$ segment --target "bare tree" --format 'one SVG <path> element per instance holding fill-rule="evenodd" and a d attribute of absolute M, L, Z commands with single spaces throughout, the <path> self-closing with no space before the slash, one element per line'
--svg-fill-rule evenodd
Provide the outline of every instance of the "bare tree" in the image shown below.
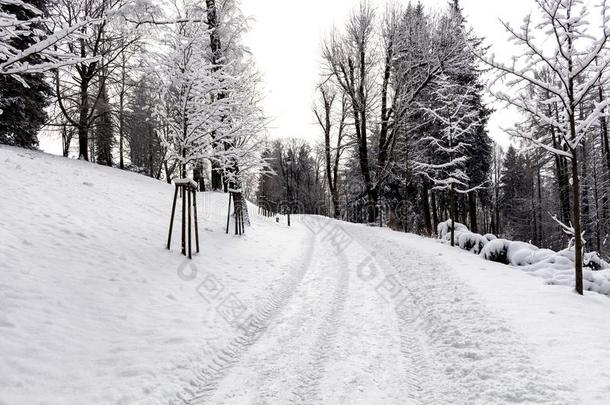
<path fill-rule="evenodd" d="M 61 52 L 74 58 L 81 58 L 81 62 L 57 69 L 55 77 L 55 87 L 57 103 L 66 121 L 78 129 L 79 157 L 89 161 L 89 151 L 90 131 L 97 118 L 96 107 L 101 98 L 107 77 L 116 60 L 121 57 L 124 50 L 131 45 L 133 40 L 123 40 L 124 34 L 112 24 L 117 24 L 108 16 L 116 16 L 127 0 L 57 0 L 51 10 L 51 20 L 58 26 L 81 26 L 78 40 L 68 42 L 60 47 Z M 95 25 L 87 24 L 92 20 L 100 22 Z"/>
<path fill-rule="evenodd" d="M 338 112 L 334 112 L 335 99 L 337 98 L 337 93 L 330 84 L 326 83 L 318 86 L 319 98 L 319 106 L 314 106 L 314 113 L 318 122 L 324 133 L 324 157 L 326 178 L 331 197 L 333 208 L 333 214 L 335 218 L 341 218 L 341 212 L 339 206 L 339 194 L 338 175 L 341 156 L 346 147 L 345 141 L 347 124 L 348 108 L 346 97 L 343 93 L 341 96 L 340 109 Z M 337 128 L 333 144 L 333 124 L 335 120 Z"/>
<path fill-rule="evenodd" d="M 500 90 L 495 92 L 496 97 L 518 108 L 551 128 L 557 138 L 554 144 L 548 136 L 541 138 L 522 125 L 509 131 L 515 136 L 527 139 L 552 154 L 564 157 L 569 161 L 571 170 L 570 182 L 572 195 L 572 225 L 563 225 L 564 230 L 574 238 L 575 254 L 575 288 L 579 295 L 583 293 L 582 267 L 583 263 L 583 243 L 581 217 L 581 197 L 579 167 L 579 149 L 590 126 L 599 121 L 610 101 L 602 98 L 593 109 L 581 109 L 588 96 L 598 91 L 600 81 L 605 83 L 605 73 L 610 62 L 607 53 L 607 45 L 610 32 L 607 27 L 608 7 L 605 1 L 601 2 L 599 11 L 602 17 L 601 35 L 593 39 L 591 26 L 586 20 L 588 13 L 582 0 L 536 0 L 541 23 L 534 25 L 531 15 L 526 16 L 520 30 L 503 23 L 512 40 L 525 51 L 509 65 L 484 57 L 480 58 L 498 71 L 498 81 L 508 79 L 505 83 L 517 92 L 513 95 Z M 527 84 L 548 95 L 545 99 L 532 99 L 524 89 Z M 540 102 L 547 105 L 557 104 L 557 111 L 540 108 Z M 542 77 L 536 73 L 546 68 L 553 74 Z"/>
<path fill-rule="evenodd" d="M 354 128 L 359 163 L 368 201 L 368 222 L 374 222 L 376 214 L 375 208 L 378 200 L 378 190 L 374 183 L 369 156 L 368 121 L 373 112 L 374 80 L 375 56 L 374 52 L 375 12 L 371 5 L 363 1 L 360 5 L 349 17 L 345 27 L 345 33 L 341 35 L 335 31 L 323 46 L 323 56 L 330 73 L 349 99 Z"/>

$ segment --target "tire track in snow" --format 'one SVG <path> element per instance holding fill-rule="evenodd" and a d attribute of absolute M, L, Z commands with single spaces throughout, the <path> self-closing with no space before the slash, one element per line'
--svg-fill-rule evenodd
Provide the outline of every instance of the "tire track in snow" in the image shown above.
<path fill-rule="evenodd" d="M 233 338 L 229 344 L 218 352 L 198 374 L 190 382 L 190 387 L 185 388 L 176 395 L 177 399 L 170 404 L 186 404 L 190 405 L 203 404 L 215 391 L 220 380 L 226 375 L 230 368 L 236 364 L 247 350 L 261 337 L 274 318 L 288 302 L 310 268 L 314 254 L 315 240 L 313 233 L 308 244 L 306 252 L 302 260 L 303 264 L 284 281 L 277 291 L 273 292 L 262 307 L 254 317 L 254 330 L 250 334 L 242 333 Z"/>
<path fill-rule="evenodd" d="M 339 264 L 334 266 L 337 270 L 335 287 L 330 308 L 322 320 L 317 331 L 317 337 L 313 345 L 310 349 L 309 362 L 298 370 L 297 385 L 293 388 L 289 402 L 293 404 L 308 404 L 321 402 L 319 389 L 320 383 L 325 374 L 325 365 L 332 351 L 332 347 L 335 342 L 340 322 L 345 305 L 349 286 L 349 272 L 347 260 L 344 251 L 340 251 L 337 255 L 332 252 L 325 257 L 335 257 L 339 258 Z"/>
<path fill-rule="evenodd" d="M 554 378 L 552 372 L 538 368 L 533 362 L 523 338 L 511 330 L 504 320 L 490 312 L 475 292 L 451 270 L 451 265 L 417 250 L 405 251 L 405 243 L 376 233 L 357 235 L 365 245 L 385 252 L 384 259 L 395 270 L 402 283 L 411 292 L 409 303 L 414 308 L 405 315 L 400 329 L 412 327 L 414 334 L 405 329 L 405 349 L 412 345 L 421 349 L 411 351 L 417 371 L 422 373 L 419 404 L 442 404 L 465 403 L 494 404 L 521 403 L 565 405 L 575 403 L 573 388 Z"/>
<path fill-rule="evenodd" d="M 408 396 L 405 400 L 405 404 L 430 405 L 440 405 L 444 403 L 440 400 L 435 390 L 424 392 L 424 382 L 431 378 L 430 372 L 433 366 L 429 353 L 426 349 L 423 340 L 418 334 L 419 327 L 417 323 L 419 315 L 416 304 L 413 300 L 413 296 L 409 293 L 399 308 L 395 306 L 399 330 L 400 342 L 400 351 L 402 355 L 403 369 L 405 374 L 406 384 L 409 388 Z M 358 232 L 348 232 L 359 246 L 361 251 L 366 253 L 386 276 L 390 274 L 389 270 L 395 268 L 386 260 L 370 250 L 373 245 L 361 238 Z"/>

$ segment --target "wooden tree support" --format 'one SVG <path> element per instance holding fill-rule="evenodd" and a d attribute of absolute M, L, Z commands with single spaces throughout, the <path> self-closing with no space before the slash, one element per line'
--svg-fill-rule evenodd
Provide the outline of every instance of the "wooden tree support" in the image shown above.
<path fill-rule="evenodd" d="M 196 252 L 199 253 L 198 223 L 197 214 L 196 194 L 197 190 L 197 183 L 190 179 L 180 179 L 174 180 L 175 188 L 167 244 L 168 251 L 171 246 L 171 240 L 176 206 L 178 195 L 180 195 L 182 199 L 181 234 L 181 254 L 187 256 L 187 244 L 188 246 L 188 258 L 192 259 L 191 206 L 193 213 L 194 220 L 195 242 Z"/>
<path fill-rule="evenodd" d="M 229 192 L 229 197 L 227 218 L 226 233 L 229 234 L 229 229 L 231 213 L 231 201 L 233 201 L 235 231 L 235 235 L 241 235 L 245 232 L 245 227 L 242 202 L 241 198 L 241 194 L 234 192 Z"/>

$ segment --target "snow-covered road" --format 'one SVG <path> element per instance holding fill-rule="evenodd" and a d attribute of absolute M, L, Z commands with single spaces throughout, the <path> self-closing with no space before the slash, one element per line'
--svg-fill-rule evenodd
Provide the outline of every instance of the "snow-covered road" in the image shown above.
<path fill-rule="evenodd" d="M 402 355 L 399 321 L 393 306 L 372 288 L 372 277 L 381 279 L 381 275 L 373 274 L 362 249 L 342 227 L 336 228 L 313 230 L 303 251 L 302 267 L 296 267 L 290 278 L 299 281 L 288 283 L 293 290 L 272 295 L 281 297 L 282 304 L 274 308 L 277 312 L 267 320 L 261 317 L 262 330 L 254 335 L 257 339 L 245 353 L 235 351 L 231 365 L 220 369 L 224 378 L 218 379 L 219 368 L 212 364 L 202 374 L 201 385 L 188 401 L 192 403 L 253 403 L 257 404 L 278 403 L 405 403 L 406 398 L 416 398 L 419 387 L 411 366 L 397 359 L 410 360 Z M 367 267 L 357 276 L 356 270 L 364 262 Z M 316 228 L 312 219 L 308 219 L 310 228 Z"/>
<path fill-rule="evenodd" d="M 489 310 L 479 295 L 449 267 L 441 252 L 448 247 L 439 245 L 437 254 L 421 243 L 404 243 L 405 239 L 381 230 L 314 217 L 303 217 L 296 227 L 307 229 L 311 234 L 303 251 L 302 266 L 294 269 L 289 282 L 271 297 L 272 312 L 264 312 L 260 319 L 260 327 L 240 350 L 229 347 L 222 350 L 219 358 L 203 369 L 190 397 L 183 397 L 188 403 L 243 404 L 294 403 L 357 404 L 495 404 L 510 403 L 563 404 L 580 403 L 576 385 L 534 361 L 530 355 L 532 349 L 507 321 Z"/>

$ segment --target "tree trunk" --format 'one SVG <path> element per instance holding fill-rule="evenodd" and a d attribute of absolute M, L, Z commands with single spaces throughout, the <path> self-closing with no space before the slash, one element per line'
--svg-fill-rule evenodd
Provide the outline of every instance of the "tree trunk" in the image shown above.
<path fill-rule="evenodd" d="M 79 158 L 87 161 L 89 160 L 88 129 L 89 98 L 88 93 L 88 81 L 82 80 L 80 87 L 80 96 L 79 117 L 78 126 L 79 148 Z"/>
<path fill-rule="evenodd" d="M 67 128 L 67 124 L 65 122 L 62 127 L 62 153 L 63 157 L 68 157 L 71 144 L 72 134 L 72 129 L 71 127 L 69 131 Z"/>
<path fill-rule="evenodd" d="M 599 184 L 597 163 L 597 159 L 594 158 L 593 165 L 593 188 L 594 200 L 596 201 L 595 218 L 595 245 L 598 252 L 601 250 L 601 233 L 602 225 L 605 224 L 605 220 L 603 216 L 605 208 L 599 206 L 600 199 L 599 192 Z"/>
<path fill-rule="evenodd" d="M 450 213 L 451 219 L 451 246 L 455 246 L 455 220 L 457 208 L 456 196 L 455 193 L 454 187 L 452 184 L 451 189 L 451 215 Z"/>
<path fill-rule="evenodd" d="M 577 150 L 572 151 L 572 184 L 573 206 L 572 214 L 573 218 L 575 245 L 575 288 L 577 293 L 581 295 L 583 294 L 583 276 L 582 272 L 583 260 L 583 246 L 581 236 L 581 226 L 580 203 L 580 182 L 578 172 Z"/>
<path fill-rule="evenodd" d="M 439 222 L 437 207 L 436 196 L 436 194 L 433 189 L 432 191 L 430 191 L 431 208 L 433 225 L 434 229 L 432 230 L 434 231 L 437 229 Z"/>
<path fill-rule="evenodd" d="M 540 246 L 538 238 L 538 226 L 536 210 L 535 195 L 535 184 L 532 179 L 530 190 L 530 197 L 531 205 L 530 203 L 531 215 L 531 228 L 532 226 L 531 232 L 532 240 L 535 245 Z"/>
<path fill-rule="evenodd" d="M 538 234 L 539 238 L 539 246 L 543 244 L 544 240 L 542 218 L 542 196 L 541 173 L 541 168 L 539 164 L 537 167 L 537 190 L 538 204 L 537 208 L 538 208 L 537 212 L 538 216 L 539 232 Z"/>
<path fill-rule="evenodd" d="M 460 209 L 459 208 L 461 223 L 465 224 L 469 223 L 467 221 L 467 210 L 466 195 L 464 194 L 460 194 L 460 199 L 459 197 L 460 203 L 459 205 Z"/>
<path fill-rule="evenodd" d="M 568 177 L 568 171 L 566 158 L 557 154 L 555 154 L 556 175 L 559 191 L 561 214 L 561 220 L 564 222 L 568 222 L 571 216 Z M 550 127 L 553 147 L 557 149 L 562 149 L 556 137 L 555 128 L 552 126 Z M 557 106 L 554 109 L 556 119 L 559 120 L 559 116 Z"/>
<path fill-rule="evenodd" d="M 166 177 L 166 179 L 167 183 L 171 184 L 172 179 L 171 177 L 175 169 L 175 165 L 174 165 L 170 168 L 167 162 L 167 160 L 164 160 L 163 165 Z"/>
<path fill-rule="evenodd" d="M 588 161 L 587 144 L 584 139 L 582 142 L 582 163 L 581 161 L 582 168 L 581 172 L 583 173 L 582 186 L 580 191 L 581 199 L 581 225 L 584 232 L 586 236 L 590 235 L 591 231 L 590 226 L 590 217 L 591 205 L 589 199 L 589 193 L 590 189 L 588 169 Z"/>
<path fill-rule="evenodd" d="M 122 171 L 124 168 L 124 105 L 125 97 L 126 75 L 126 57 L 124 53 L 122 53 L 121 58 L 122 58 L 121 71 L 121 88 L 119 94 L 119 167 Z M 152 173 L 152 166 L 151 171 Z"/>
<path fill-rule="evenodd" d="M 223 185 L 221 169 L 218 162 L 212 162 L 211 167 L 212 165 L 211 178 L 211 187 L 212 191 L 222 191 L 223 189 Z"/>
<path fill-rule="evenodd" d="M 603 149 L 604 154 L 606 158 L 606 164 L 608 173 L 610 174 L 610 141 L 608 135 L 608 131 L 606 117 L 600 114 L 600 126 L 601 132 L 600 132 Z M 598 93 L 599 98 L 598 101 L 600 102 L 604 101 L 603 90 L 601 84 L 598 88 L 599 94 Z M 605 112 L 604 108 L 601 112 Z"/>
<path fill-rule="evenodd" d="M 471 191 L 473 192 L 468 193 L 468 204 L 470 220 L 470 230 L 474 233 L 478 233 L 477 214 L 476 191 Z"/>
<path fill-rule="evenodd" d="M 430 211 L 429 196 L 428 184 L 425 180 L 422 184 L 422 194 L 421 199 L 422 203 L 422 207 L 424 218 L 424 225 L 426 229 L 427 234 L 430 235 L 432 234 L 432 227 Z"/>

